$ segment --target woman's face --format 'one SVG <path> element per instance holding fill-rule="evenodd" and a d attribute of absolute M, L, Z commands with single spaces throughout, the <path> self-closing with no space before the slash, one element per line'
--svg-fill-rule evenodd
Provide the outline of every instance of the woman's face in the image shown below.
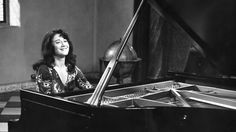
<path fill-rule="evenodd" d="M 65 39 L 59 34 L 56 34 L 53 38 L 53 43 L 52 41 L 55 51 L 55 56 L 64 57 L 67 55 L 68 55 L 69 51 L 69 42 Z"/>

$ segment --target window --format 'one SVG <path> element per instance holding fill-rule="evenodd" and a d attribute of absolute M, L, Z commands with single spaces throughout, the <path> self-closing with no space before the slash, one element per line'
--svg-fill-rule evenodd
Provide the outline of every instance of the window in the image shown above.
<path fill-rule="evenodd" d="M 16 26 L 20 26 L 20 5 L 18 1 L 19 0 L 0 0 L 0 27 Z"/>
<path fill-rule="evenodd" d="M 6 23 L 6 0 L 0 0 L 0 23 Z"/>

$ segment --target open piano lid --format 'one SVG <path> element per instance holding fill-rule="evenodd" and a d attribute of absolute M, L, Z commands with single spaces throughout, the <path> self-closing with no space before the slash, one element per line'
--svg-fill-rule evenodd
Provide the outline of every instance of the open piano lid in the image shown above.
<path fill-rule="evenodd" d="M 197 42 L 193 45 L 205 59 L 209 61 L 212 66 L 223 75 L 231 76 L 236 74 L 235 61 L 234 63 L 235 58 L 234 45 L 235 39 L 232 34 L 236 31 L 234 21 L 235 21 L 234 16 L 234 1 L 228 1 L 218 0 L 213 2 L 209 1 L 202 3 L 197 0 L 181 0 L 177 2 L 173 0 L 148 0 L 148 3 L 162 16 L 169 21 L 180 27 Z M 101 102 L 104 91 L 111 77 L 112 73 L 118 62 L 121 53 L 128 39 L 137 19 L 140 10 L 145 0 L 142 0 L 132 20 L 121 41 L 121 45 L 118 52 L 116 56 L 111 59 L 104 72 L 91 98 L 86 102 L 89 104 L 98 106 Z M 222 4 L 224 7 L 219 8 Z"/>
<path fill-rule="evenodd" d="M 220 73 L 220 75 L 229 77 L 236 76 L 236 45 L 236 37 L 234 36 L 236 33 L 236 1 L 232 0 L 208 0 L 204 1 L 196 0 L 148 0 L 150 6 L 162 16 L 173 24 L 179 26 L 196 42 L 194 46 L 201 55 L 210 63 L 212 67 Z"/>

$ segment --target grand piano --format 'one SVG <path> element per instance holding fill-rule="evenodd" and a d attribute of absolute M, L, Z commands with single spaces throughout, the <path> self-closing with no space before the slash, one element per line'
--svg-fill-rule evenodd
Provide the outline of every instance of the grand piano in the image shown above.
<path fill-rule="evenodd" d="M 168 132 L 191 131 L 211 132 L 215 131 L 228 132 L 236 131 L 236 103 L 235 52 L 235 37 L 231 37 L 236 30 L 235 25 L 235 2 L 232 0 L 214 0 L 216 1 L 184 0 L 177 1 L 171 0 L 141 0 L 132 20 L 121 41 L 121 46 L 114 59 L 109 62 L 100 80 L 95 89 L 86 90 L 63 94 L 53 95 L 47 95 L 37 92 L 34 88 L 24 89 L 20 90 L 21 104 L 21 116 L 19 121 L 9 121 L 9 131 L 34 132 L 50 132 L 54 131 L 61 132 L 88 131 L 92 132 L 96 131 L 139 132 Z M 117 85 L 109 85 L 109 81 L 116 66 L 119 61 L 119 56 L 129 37 L 141 12 L 146 4 L 151 7 L 165 20 L 182 29 L 195 41 L 194 45 L 196 52 L 211 64 L 213 68 L 218 69 L 217 76 L 209 76 L 202 74 L 170 71 L 161 78 Z M 207 14 L 216 12 L 223 19 L 227 25 L 220 22 L 211 20 Z M 211 28 L 203 27 L 207 24 Z"/>

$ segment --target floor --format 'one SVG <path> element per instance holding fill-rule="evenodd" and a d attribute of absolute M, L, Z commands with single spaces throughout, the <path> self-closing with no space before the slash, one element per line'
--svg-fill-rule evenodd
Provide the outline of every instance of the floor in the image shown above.
<path fill-rule="evenodd" d="M 35 82 L 34 82 L 30 80 L 27 81 L 14 83 L 6 84 L 1 84 L 0 87 L 0 132 L 8 132 L 8 121 L 16 121 L 20 118 L 21 112 L 21 108 L 20 93 L 20 89 L 26 89 L 31 88 L 36 86 Z"/>
<path fill-rule="evenodd" d="M 0 93 L 0 132 L 8 132 L 8 121 L 13 120 L 18 120 L 20 116 L 21 112 L 21 104 L 20 100 L 19 91 L 16 91 L 12 92 Z"/>

